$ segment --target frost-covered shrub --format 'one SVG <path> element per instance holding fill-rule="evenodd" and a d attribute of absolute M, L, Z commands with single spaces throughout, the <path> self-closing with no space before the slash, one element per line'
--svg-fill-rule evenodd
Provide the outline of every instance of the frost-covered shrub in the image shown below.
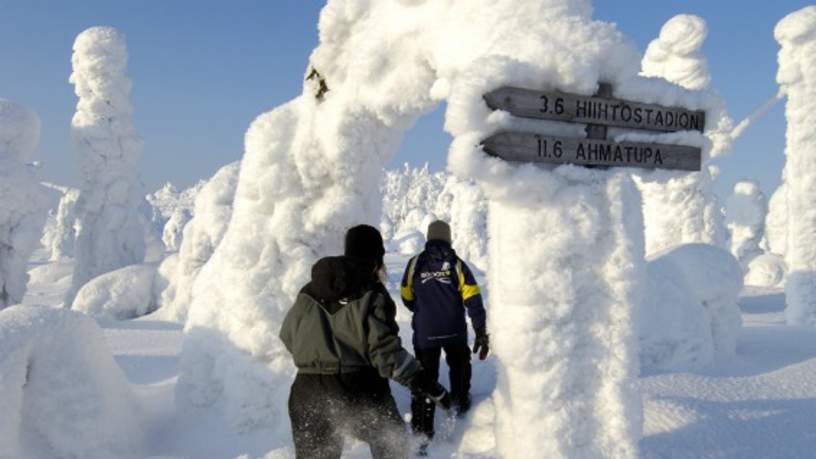
<path fill-rule="evenodd" d="M 432 213 L 436 210 L 446 182 L 447 174 L 443 172 L 431 173 L 427 162 L 422 168 L 411 168 L 406 162 L 401 170 L 386 171 L 382 186 L 383 196 L 383 213 L 380 228 L 384 231 L 383 235 L 384 239 L 389 239 L 399 234 L 403 234 L 413 231 L 424 233 L 427 229 L 422 225 Z M 433 216 L 445 219 L 445 214 Z"/>
<path fill-rule="evenodd" d="M 166 320 L 185 321 L 191 303 L 195 280 L 203 265 L 207 263 L 223 237 L 232 215 L 232 207 L 240 169 L 240 162 L 235 162 L 221 168 L 215 175 L 202 186 L 195 199 L 194 217 L 185 225 L 177 258 L 164 260 L 159 270 L 166 273 L 169 281 L 167 287 L 161 292 L 160 307 L 157 316 Z"/>
<path fill-rule="evenodd" d="M 157 190 L 145 196 L 150 206 L 151 212 L 151 222 L 160 234 L 163 234 L 165 226 L 177 213 L 187 211 L 191 216 L 194 212 L 194 204 L 197 195 L 206 182 L 205 180 L 199 180 L 197 183 L 185 189 L 180 191 L 171 183 L 167 183 Z"/>
<path fill-rule="evenodd" d="M 55 261 L 74 256 L 74 247 L 76 236 L 76 206 L 79 196 L 79 189 L 70 188 L 66 190 L 59 202 L 59 205 L 55 217 L 55 223 L 49 238 L 47 248 L 49 248 L 51 253 L 50 260 Z"/>
<path fill-rule="evenodd" d="M 107 27 L 92 27 L 79 34 L 74 44 L 72 60 L 73 72 L 70 78 L 79 99 L 72 123 L 72 136 L 78 152 L 81 177 L 80 193 L 76 206 L 77 236 L 75 246 L 76 265 L 71 289 L 68 293 L 65 303 L 70 304 L 78 291 L 87 281 L 101 274 L 143 261 L 145 254 L 144 232 L 139 215 L 139 205 L 144 200 L 138 175 L 137 164 L 141 155 L 142 143 L 133 126 L 130 99 L 131 83 L 126 75 L 127 53 L 124 38 L 117 30 Z"/>
<path fill-rule="evenodd" d="M 77 294 L 72 305 L 72 309 L 97 317 L 103 317 L 121 320 L 131 319 L 145 315 L 156 308 L 156 299 L 154 295 L 154 282 L 157 269 L 155 265 L 146 264 L 128 266 L 120 269 L 102 274 L 84 284 Z"/>
<path fill-rule="evenodd" d="M 786 259 L 788 270 L 786 282 L 786 318 L 789 324 L 816 326 L 816 233 L 816 139 L 812 136 L 816 125 L 813 114 L 816 109 L 816 75 L 813 64 L 816 60 L 816 6 L 808 6 L 783 18 L 776 27 L 774 33 L 780 47 L 777 80 L 787 98 L 785 114 L 787 121 L 786 163 L 784 173 L 787 219 Z"/>
<path fill-rule="evenodd" d="M 642 361 L 645 365 L 666 368 L 678 366 L 697 366 L 732 357 L 735 352 L 737 340 L 742 324 L 741 316 L 737 302 L 743 285 L 743 270 L 732 254 L 721 248 L 704 244 L 686 244 L 656 255 L 649 263 L 650 281 L 650 300 L 642 305 L 638 315 L 642 352 Z"/>
<path fill-rule="evenodd" d="M 39 141 L 40 121 L 36 114 L 23 106 L 0 98 L 0 309 L 21 302 L 25 293 L 28 280 L 27 267 L 29 258 L 38 245 L 46 222 L 48 205 L 48 192 L 37 180 L 33 170 L 27 165 Z"/>
<path fill-rule="evenodd" d="M 730 236 L 730 244 L 732 253 L 746 270 L 752 259 L 763 253 L 760 244 L 764 235 L 764 227 L 766 215 L 768 209 L 766 199 L 759 186 L 755 181 L 743 180 L 736 183 L 733 194 L 726 200 L 725 208 L 726 222 Z"/>
<path fill-rule="evenodd" d="M 72 311 L 44 307 L 16 306 L 0 311 L 0 412 L 0 458 L 45 457 L 103 459 L 125 457 L 137 457 L 142 453 L 143 437 L 136 404 L 122 371 L 111 355 L 104 335 L 94 320 Z"/>

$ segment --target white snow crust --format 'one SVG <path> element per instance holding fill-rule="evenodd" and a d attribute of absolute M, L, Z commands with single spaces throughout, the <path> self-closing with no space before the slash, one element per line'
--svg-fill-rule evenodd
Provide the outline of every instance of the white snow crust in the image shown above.
<path fill-rule="evenodd" d="M 27 165 L 39 141 L 40 121 L 36 114 L 24 106 L 4 99 L 0 99 L 0 309 L 21 302 L 25 294 L 28 280 L 27 267 L 28 260 L 38 245 L 46 222 L 49 197 L 49 191 L 37 181 L 34 169 Z"/>
<path fill-rule="evenodd" d="M 760 245 L 764 235 L 764 227 L 768 208 L 765 196 L 756 181 L 748 180 L 741 180 L 736 183 L 732 194 L 726 201 L 725 206 L 726 224 L 729 231 L 731 251 L 746 271 L 752 260 L 763 253 Z"/>
<path fill-rule="evenodd" d="M 121 370 L 112 357 L 102 332 L 93 319 L 69 310 L 30 306 L 14 306 L 0 312 L 0 390 L 0 457 L 7 458 L 47 457 L 100 459 L 137 457 L 142 452 L 143 436 L 135 401 Z"/>
<path fill-rule="evenodd" d="M 133 126 L 130 99 L 131 83 L 126 75 L 127 53 L 124 38 L 117 30 L 109 27 L 92 27 L 79 34 L 74 42 L 72 59 L 73 71 L 70 78 L 79 100 L 72 122 L 72 136 L 78 152 L 82 183 L 76 209 L 77 238 L 75 244 L 76 263 L 72 285 L 65 302 L 70 304 L 78 291 L 87 281 L 99 275 L 128 265 L 140 263 L 144 260 L 145 252 L 144 230 L 139 216 L 139 206 L 143 199 L 137 164 L 141 155 L 142 143 Z"/>
<path fill-rule="evenodd" d="M 816 74 L 814 66 L 816 59 L 816 6 L 809 6 L 788 15 L 777 24 L 774 33 L 780 45 L 777 80 L 787 97 L 785 113 L 787 124 L 786 162 L 784 172 L 787 213 L 787 249 L 785 253 L 788 270 L 786 282 L 787 319 L 789 324 L 816 326 L 816 201 L 816 140 L 812 136 L 814 128 L 813 113 L 816 108 Z"/>
<path fill-rule="evenodd" d="M 745 277 L 745 284 L 749 286 L 764 287 L 783 287 L 787 269 L 784 259 L 780 256 L 772 253 L 765 253 L 752 259 L 748 265 Z"/>
<path fill-rule="evenodd" d="M 54 225 L 46 233 L 44 237 L 44 245 L 50 249 L 50 260 L 55 261 L 67 258 L 73 258 L 74 254 L 74 247 L 76 236 L 76 206 L 79 196 L 79 190 L 72 188 L 66 189 L 59 202 L 56 214 L 54 216 Z"/>

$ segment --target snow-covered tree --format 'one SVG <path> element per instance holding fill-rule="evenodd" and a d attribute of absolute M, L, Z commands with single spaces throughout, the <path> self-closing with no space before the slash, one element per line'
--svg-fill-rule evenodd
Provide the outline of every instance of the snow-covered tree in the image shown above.
<path fill-rule="evenodd" d="M 713 191 L 714 178 L 704 162 L 702 170 L 693 174 L 658 171 L 650 173 L 638 173 L 635 177 L 643 196 L 647 254 L 653 254 L 683 243 L 703 242 L 725 247 L 727 236 L 722 213 L 716 196 Z M 708 88 L 711 80 L 706 60 L 701 51 L 708 32 L 705 21 L 700 17 L 689 15 L 679 15 L 672 18 L 662 27 L 659 37 L 651 42 L 641 63 L 643 76 L 660 77 L 689 89 L 700 90 Z M 713 136 L 715 142 L 712 155 L 722 154 L 728 147 L 728 135 Z M 731 120 L 723 113 L 708 113 L 709 118 L 719 114 L 720 129 L 728 129 Z"/>
<path fill-rule="evenodd" d="M 486 271 L 488 263 L 487 256 L 487 211 L 488 205 L 487 198 L 476 183 L 471 180 L 463 180 L 449 173 L 436 206 L 436 214 L 450 223 L 452 236 L 452 242 L 457 254 L 473 266 L 482 271 Z"/>
<path fill-rule="evenodd" d="M 166 271 L 170 283 L 161 294 L 160 307 L 156 314 L 163 319 L 185 322 L 192 299 L 195 281 L 202 267 L 207 263 L 221 241 L 231 219 L 234 198 L 240 170 L 240 162 L 235 162 L 221 168 L 210 180 L 206 181 L 195 198 L 194 216 L 184 227 L 177 259 L 168 259 L 159 271 Z"/>
<path fill-rule="evenodd" d="M 50 238 L 48 247 L 51 252 L 50 260 L 55 261 L 74 256 L 74 247 L 76 236 L 76 206 L 79 196 L 79 189 L 70 188 L 66 190 L 59 202 L 58 208 L 56 213 L 52 236 Z"/>
<path fill-rule="evenodd" d="M 38 144 L 40 132 L 40 120 L 34 112 L 23 106 L 4 99 L 0 99 L 0 309 L 21 302 L 25 293 L 28 280 L 27 267 L 28 259 L 39 243 L 47 216 L 48 200 L 47 191 L 37 180 L 33 170 L 27 164 Z"/>
<path fill-rule="evenodd" d="M 735 184 L 733 193 L 726 201 L 725 209 L 726 221 L 730 236 L 730 246 L 731 252 L 737 259 L 745 271 L 748 266 L 753 259 L 763 253 L 760 244 L 764 235 L 765 218 L 768 210 L 766 199 L 757 182 L 750 180 L 741 180 Z"/>
<path fill-rule="evenodd" d="M 706 59 L 700 51 L 708 33 L 706 22 L 701 18 L 693 15 L 682 14 L 673 17 L 663 25 L 658 38 L 652 41 L 649 45 L 642 61 L 642 73 L 646 76 L 652 76 L 661 77 L 690 89 L 704 89 L 708 87 L 711 81 Z"/>
<path fill-rule="evenodd" d="M 141 153 L 142 141 L 135 131 L 132 120 L 132 107 L 130 101 L 131 83 L 126 75 L 127 53 L 124 38 L 117 30 L 109 27 L 92 27 L 77 35 L 73 48 L 71 81 L 79 100 L 72 122 L 72 136 L 78 152 L 81 177 L 80 193 L 76 207 L 77 237 L 75 247 L 76 264 L 71 288 L 65 302 L 70 305 L 79 288 L 93 277 L 129 265 L 142 262 L 145 255 L 144 233 L 139 215 L 139 205 L 143 199 L 137 166 Z"/>
<path fill-rule="evenodd" d="M 816 109 L 816 30 L 816 6 L 808 6 L 783 18 L 774 29 L 775 37 L 781 45 L 777 81 L 787 97 L 785 114 L 787 120 L 785 181 L 787 212 L 787 242 L 786 259 L 788 270 L 786 282 L 786 317 L 789 324 L 816 326 L 816 199 L 816 140 L 813 135 L 816 124 L 812 115 Z"/>
<path fill-rule="evenodd" d="M 788 219 L 787 196 L 787 188 L 783 174 L 782 182 L 777 189 L 772 195 L 768 204 L 768 212 L 765 222 L 765 240 L 763 246 L 764 250 L 771 253 L 776 254 L 784 258 L 787 253 L 787 223 Z"/>

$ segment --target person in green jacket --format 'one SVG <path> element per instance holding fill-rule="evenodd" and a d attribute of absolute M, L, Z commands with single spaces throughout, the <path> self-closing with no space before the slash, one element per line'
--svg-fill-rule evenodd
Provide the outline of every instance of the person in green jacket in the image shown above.
<path fill-rule="evenodd" d="M 346 234 L 344 256 L 322 258 L 312 268 L 312 279 L 301 291 L 286 316 L 280 331 L 280 337 L 293 359 L 298 371 L 290 392 L 289 413 L 297 458 L 340 458 L 343 447 L 343 435 L 350 435 L 369 444 L 373 458 L 406 458 L 409 453 L 407 431 L 390 390 L 388 379 L 392 379 L 413 391 L 427 394 L 432 400 L 446 408 L 451 407 L 447 391 L 424 371 L 418 361 L 402 346 L 396 321 L 396 306 L 377 275 L 384 271 L 383 257 L 385 252 L 380 232 L 367 224 L 352 227 Z"/>

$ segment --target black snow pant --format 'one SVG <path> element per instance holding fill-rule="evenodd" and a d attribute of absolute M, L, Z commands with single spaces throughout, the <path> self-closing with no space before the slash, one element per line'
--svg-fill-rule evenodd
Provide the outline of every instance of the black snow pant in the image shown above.
<path fill-rule="evenodd" d="M 415 353 L 423 368 L 433 380 L 438 380 L 441 352 L 444 348 L 447 363 L 449 368 L 450 390 L 451 403 L 455 405 L 460 404 L 469 399 L 471 380 L 471 354 L 466 342 L 423 349 L 416 348 Z M 435 432 L 434 428 L 435 404 L 421 393 L 413 392 L 411 404 L 412 413 L 411 426 L 414 433 L 425 435 L 428 439 L 432 439 Z"/>
<path fill-rule="evenodd" d="M 298 373 L 292 386 L 289 399 L 289 412 L 297 459 L 340 459 L 343 448 L 343 434 L 350 435 L 368 444 L 374 459 L 404 459 L 409 455 L 406 427 L 399 413 L 391 393 L 388 380 L 380 377 L 375 369 L 350 373 L 326 375 Z"/>

